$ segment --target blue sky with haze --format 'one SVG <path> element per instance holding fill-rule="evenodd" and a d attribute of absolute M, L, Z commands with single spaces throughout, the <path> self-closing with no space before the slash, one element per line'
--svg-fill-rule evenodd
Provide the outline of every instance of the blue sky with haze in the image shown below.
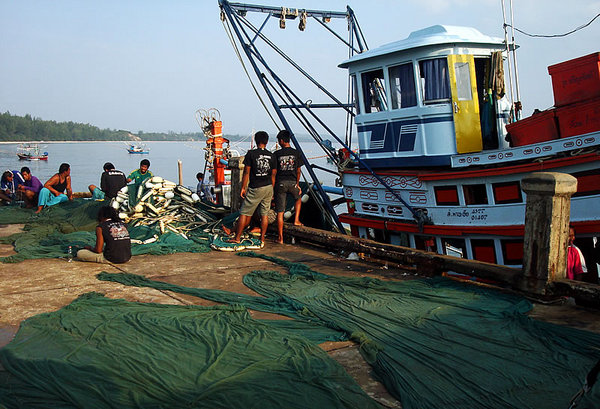
<path fill-rule="evenodd" d="M 196 109 L 214 107 L 220 110 L 226 133 L 248 134 L 253 129 L 275 129 L 255 96 L 234 53 L 219 17 L 217 0 L 131 1 L 0 0 L 0 111 L 20 115 L 28 114 L 48 120 L 82 122 L 105 128 L 150 132 L 194 132 L 199 130 L 194 118 Z M 355 11 L 370 48 L 405 38 L 412 31 L 436 24 L 472 26 L 491 36 L 503 37 L 501 0 L 408 0 L 286 1 L 280 3 L 259 1 L 253 3 L 302 8 L 344 10 L 347 3 Z M 588 27 L 567 37 L 554 39 L 532 38 L 516 33 L 521 94 L 526 116 L 535 108 L 545 109 L 553 105 L 551 83 L 546 66 L 569 59 L 599 51 L 600 23 L 600 18 Z M 346 57 L 346 51 L 315 22 L 309 19 L 306 31 L 300 34 L 296 22 L 289 22 L 287 30 L 279 30 L 276 18 L 264 29 L 310 72 L 327 84 L 341 97 L 345 97 L 346 71 L 336 67 Z M 589 21 L 600 12 L 600 0 L 514 0 L 515 26 L 527 32 L 539 34 L 564 33 Z M 333 124 L 337 131 L 343 129 L 342 120 Z M 346 23 L 331 21 L 340 29 Z M 303 39 L 314 48 L 301 45 Z"/>

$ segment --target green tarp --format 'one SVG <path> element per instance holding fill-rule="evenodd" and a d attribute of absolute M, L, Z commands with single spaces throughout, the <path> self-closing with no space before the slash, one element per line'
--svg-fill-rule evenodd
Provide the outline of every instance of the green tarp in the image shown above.
<path fill-rule="evenodd" d="M 272 325 L 252 319 L 245 308 L 237 306 L 200 307 L 134 303 L 106 298 L 90 292 L 57 312 L 35 316 L 23 322 L 14 340 L 0 351 L 0 361 L 6 372 L 0 370 L 0 402 L 8 408 L 227 408 L 339 408 L 374 409 L 379 407 L 326 352 L 303 337 L 293 334 L 304 330 L 292 324 Z"/>
<path fill-rule="evenodd" d="M 171 290 L 225 303 L 240 304 L 255 310 L 274 312 L 341 330 L 361 343 L 361 352 L 390 392 L 401 401 L 404 409 L 419 408 L 558 408 L 567 408 L 571 398 L 581 387 L 586 374 L 600 358 L 600 335 L 530 319 L 524 314 L 532 308 L 530 302 L 520 297 L 443 278 L 423 279 L 399 282 L 383 281 L 370 278 L 336 277 L 317 273 L 304 266 L 261 255 L 254 255 L 288 266 L 290 274 L 271 272 L 252 272 L 244 277 L 244 284 L 265 297 L 256 297 L 217 290 L 183 287 L 149 280 L 137 275 L 100 273 L 99 278 L 125 284 Z M 593 402 L 600 402 L 600 389 L 597 385 L 579 406 L 593 408 Z"/>

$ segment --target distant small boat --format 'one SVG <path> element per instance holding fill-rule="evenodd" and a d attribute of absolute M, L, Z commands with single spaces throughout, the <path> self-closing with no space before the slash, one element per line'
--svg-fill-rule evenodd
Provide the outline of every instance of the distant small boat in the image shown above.
<path fill-rule="evenodd" d="M 48 152 L 41 152 L 38 144 L 20 144 L 17 149 L 17 153 L 16 153 L 20 160 L 28 160 L 32 161 L 37 160 L 48 160 Z"/>
<path fill-rule="evenodd" d="M 133 154 L 149 154 L 149 150 L 145 144 L 129 144 L 127 148 L 128 153 Z"/>

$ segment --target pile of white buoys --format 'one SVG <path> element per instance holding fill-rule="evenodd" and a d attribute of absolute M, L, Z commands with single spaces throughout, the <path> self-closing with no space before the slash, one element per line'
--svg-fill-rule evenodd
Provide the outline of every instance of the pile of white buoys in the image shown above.
<path fill-rule="evenodd" d="M 186 187 L 164 179 L 158 176 L 154 176 L 138 187 L 134 200 L 131 200 L 128 186 L 123 187 L 109 205 L 119 212 L 119 217 L 131 226 L 149 226 L 156 225 L 159 229 L 161 234 L 172 232 L 187 238 L 186 233 L 206 224 L 214 219 L 211 214 L 194 206 L 200 199 L 198 195 Z"/>

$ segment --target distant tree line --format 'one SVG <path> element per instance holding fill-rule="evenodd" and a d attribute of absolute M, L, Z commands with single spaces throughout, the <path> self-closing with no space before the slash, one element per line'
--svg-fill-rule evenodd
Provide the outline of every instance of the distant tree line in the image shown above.
<path fill-rule="evenodd" d="M 112 141 L 131 140 L 136 136 L 145 141 L 178 140 L 197 140 L 202 133 L 146 133 L 139 131 L 137 135 L 133 135 L 127 130 L 121 130 L 101 129 L 93 125 L 70 122 L 59 122 L 35 118 L 28 114 L 24 116 L 11 115 L 8 111 L 0 114 L 0 141 L 68 141 L 101 140 Z"/>

